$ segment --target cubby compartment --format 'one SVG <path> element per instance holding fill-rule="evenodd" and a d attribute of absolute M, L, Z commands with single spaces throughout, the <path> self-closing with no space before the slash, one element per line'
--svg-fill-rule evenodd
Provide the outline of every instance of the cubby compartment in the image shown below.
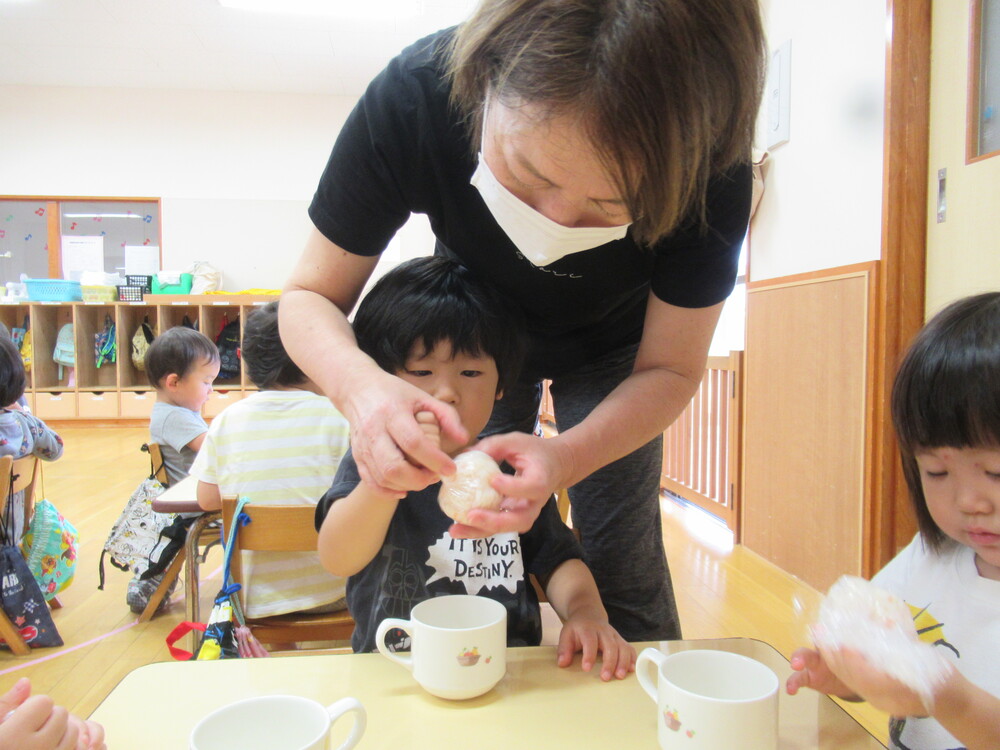
<path fill-rule="evenodd" d="M 240 341 L 242 341 L 242 319 L 240 306 L 234 305 L 228 301 L 223 300 L 209 305 L 202 305 L 201 310 L 202 332 L 214 342 L 218 343 L 224 327 L 235 323 L 240 333 Z M 241 383 L 242 365 L 239 373 L 231 377 L 218 376 L 214 384 L 215 388 L 222 391 L 240 389 Z"/>
<path fill-rule="evenodd" d="M 119 352 L 118 359 L 119 387 L 120 391 L 141 390 L 149 390 L 149 385 L 144 371 L 137 368 L 132 359 L 132 340 L 143 322 L 148 322 L 155 335 L 158 331 L 157 307 L 143 304 L 119 304 L 117 308 L 117 326 L 119 337 Z"/>
<path fill-rule="evenodd" d="M 76 342 L 76 382 L 78 391 L 92 391 L 99 392 L 116 391 L 118 387 L 118 379 L 117 356 L 112 360 L 105 359 L 98 368 L 95 348 L 97 335 L 102 333 L 108 323 L 115 326 L 116 342 L 117 338 L 116 310 L 113 305 L 84 304 L 77 305 L 74 325 Z M 81 417 L 85 416 L 81 407 Z"/>
<path fill-rule="evenodd" d="M 193 327 L 204 332 L 202 327 L 199 305 L 184 301 L 175 301 L 165 305 L 158 305 L 159 334 L 173 327 L 188 324 Z"/>
<path fill-rule="evenodd" d="M 155 391 L 124 391 L 119 394 L 120 410 L 120 416 L 124 419 L 148 419 L 156 401 L 156 395 Z"/>
<path fill-rule="evenodd" d="M 119 417 L 120 406 L 117 392 L 80 392 L 78 396 L 78 417 L 82 419 L 115 419 Z"/>
<path fill-rule="evenodd" d="M 59 333 L 65 325 L 74 323 L 73 306 L 67 303 L 42 303 L 30 304 L 30 312 L 32 344 L 31 379 L 33 388 L 37 391 L 72 391 L 75 387 L 75 368 L 67 367 L 62 368 L 52 359 Z"/>
<path fill-rule="evenodd" d="M 41 419 L 73 419 L 77 417 L 77 394 L 71 391 L 35 391 L 33 412 Z"/>

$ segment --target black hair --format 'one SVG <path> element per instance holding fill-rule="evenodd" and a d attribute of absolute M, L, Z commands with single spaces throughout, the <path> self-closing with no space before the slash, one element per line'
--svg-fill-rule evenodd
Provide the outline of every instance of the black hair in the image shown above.
<path fill-rule="evenodd" d="M 949 305 L 932 318 L 914 339 L 897 373 L 892 394 L 892 416 L 899 443 L 903 469 L 921 533 L 932 549 L 938 549 L 948 539 L 931 517 L 923 491 L 915 454 L 923 449 L 943 447 L 962 448 L 979 447 L 1000 448 L 1000 293 L 992 292 L 964 298 Z"/>
<path fill-rule="evenodd" d="M 253 311 L 246 319 L 241 347 L 241 352 L 251 381 L 261 389 L 271 388 L 276 385 L 292 387 L 300 385 L 307 381 L 305 374 L 290 358 L 281 342 L 278 325 L 278 301 L 274 301 Z"/>
<path fill-rule="evenodd" d="M 162 380 L 170 374 L 176 374 L 181 378 L 185 377 L 191 370 L 203 363 L 220 361 L 217 346 L 202 333 L 186 326 L 176 326 L 157 336 L 149 346 L 144 359 L 146 374 L 150 384 L 155 388 L 159 388 Z"/>
<path fill-rule="evenodd" d="M 526 345 L 523 317 L 520 311 L 509 305 L 497 291 L 456 261 L 442 257 L 421 257 L 400 264 L 384 275 L 371 289 L 358 307 L 353 324 L 359 348 L 374 359 L 385 371 L 396 373 L 403 369 L 416 344 L 422 345 L 425 354 L 441 342 L 448 342 L 455 353 L 493 357 L 499 375 L 498 390 L 504 390 L 516 381 L 523 363 Z"/>
<path fill-rule="evenodd" d="M 26 374 L 23 362 L 19 351 L 11 339 L 0 337 L 0 408 L 4 408 L 17 401 L 24 393 L 26 385 Z"/>

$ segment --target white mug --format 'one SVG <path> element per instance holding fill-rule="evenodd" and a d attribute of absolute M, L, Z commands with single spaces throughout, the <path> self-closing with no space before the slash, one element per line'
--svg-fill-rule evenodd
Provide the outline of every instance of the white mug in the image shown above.
<path fill-rule="evenodd" d="M 376 634 L 376 645 L 382 654 L 412 671 L 415 680 L 430 694 L 447 699 L 468 699 L 489 692 L 506 674 L 507 611 L 505 607 L 494 599 L 467 595 L 446 595 L 425 600 L 413 607 L 409 620 L 390 618 L 381 621 Z M 393 628 L 401 629 L 411 637 L 411 651 L 409 655 L 389 651 L 384 642 L 386 634 Z"/>
<path fill-rule="evenodd" d="M 655 648 L 646 648 L 638 657 L 635 671 L 641 686 L 657 705 L 657 735 L 661 750 L 716 750 L 720 748 L 738 748 L 742 750 L 776 750 L 778 743 L 778 678 L 770 668 L 749 657 L 717 650 L 688 650 L 667 655 Z M 652 679 L 650 669 L 656 666 L 657 680 Z"/>
<path fill-rule="evenodd" d="M 366 713 L 361 703 L 354 698 L 344 698 L 327 707 L 313 700 L 292 695 L 270 695 L 241 700 L 218 709 L 201 720 L 191 733 L 189 744 L 190 750 L 230 750 L 235 747 L 244 750 L 326 750 L 331 724 L 349 711 L 355 713 L 354 724 L 350 736 L 337 750 L 347 750 L 356 746 L 366 728 Z"/>

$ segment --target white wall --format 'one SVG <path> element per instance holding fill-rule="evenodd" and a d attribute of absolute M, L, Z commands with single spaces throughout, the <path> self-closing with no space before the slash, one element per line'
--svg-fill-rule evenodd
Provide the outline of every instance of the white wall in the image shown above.
<path fill-rule="evenodd" d="M 751 228 L 749 280 L 756 281 L 880 258 L 884 76 L 886 48 L 885 1 L 845 0 L 834 3 L 811 0 L 763 0 L 762 5 L 771 49 L 791 39 L 790 140 L 772 150 L 765 174 L 766 188 Z M 767 97 L 759 121 L 767 122 Z M 761 126 L 758 147 L 766 148 Z"/>
<path fill-rule="evenodd" d="M 162 267 L 179 271 L 193 260 L 209 260 L 223 272 L 225 290 L 280 287 L 289 273 L 311 227 L 306 210 L 337 133 L 355 101 L 346 97 L 286 94 L 0 86 L 0 195 L 37 195 L 156 197 L 162 198 Z M 390 254 L 394 258 L 429 252 L 429 230 L 405 232 Z"/>

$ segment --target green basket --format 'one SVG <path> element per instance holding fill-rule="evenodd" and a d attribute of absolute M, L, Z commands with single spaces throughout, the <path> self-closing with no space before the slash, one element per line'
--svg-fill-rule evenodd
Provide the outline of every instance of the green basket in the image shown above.
<path fill-rule="evenodd" d="M 157 276 L 154 276 L 152 282 L 152 294 L 190 294 L 193 283 L 193 276 L 189 273 L 182 273 L 180 276 L 180 284 L 175 284 L 161 285 Z"/>

